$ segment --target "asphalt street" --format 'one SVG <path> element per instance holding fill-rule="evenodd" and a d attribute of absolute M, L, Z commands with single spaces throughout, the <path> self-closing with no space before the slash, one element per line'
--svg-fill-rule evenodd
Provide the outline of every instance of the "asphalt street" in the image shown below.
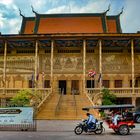
<path fill-rule="evenodd" d="M 110 129 L 108 129 L 108 127 L 106 123 L 104 123 L 105 131 L 103 134 L 99 135 L 95 135 L 94 133 L 90 134 L 83 133 L 82 135 L 76 135 L 73 131 L 76 124 L 80 122 L 80 120 L 74 121 L 70 121 L 52 120 L 46 121 L 48 120 L 44 120 L 42 121 L 37 121 L 37 131 L 33 132 L 25 131 L 0 131 L 0 140 L 139 140 L 140 138 L 140 124 L 136 124 L 136 128 L 132 130 L 130 135 L 124 136 L 117 135 Z"/>
<path fill-rule="evenodd" d="M 112 132 L 106 132 L 100 135 L 90 134 L 75 135 L 73 132 L 7 132 L 3 131 L 5 132 L 0 132 L 0 140 L 102 140 L 100 139 L 105 140 L 139 140 L 140 136 L 140 132 L 137 131 L 133 131 L 130 135 L 125 136 L 121 136 L 117 135 Z"/>

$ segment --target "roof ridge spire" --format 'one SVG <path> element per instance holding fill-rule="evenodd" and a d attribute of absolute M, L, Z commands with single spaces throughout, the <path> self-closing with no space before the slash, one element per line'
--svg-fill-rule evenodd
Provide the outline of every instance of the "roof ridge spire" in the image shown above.
<path fill-rule="evenodd" d="M 123 6 L 120 13 L 117 15 L 119 16 L 123 13 L 124 9 L 124 6 Z"/>
<path fill-rule="evenodd" d="M 111 3 L 110 5 L 109 3 L 108 8 L 104 13 L 107 14 L 108 11 L 110 11 Z"/>
<path fill-rule="evenodd" d="M 22 18 L 26 18 L 25 17 L 22 13 L 19 7 L 19 13 L 21 17 L 22 15 Z"/>
<path fill-rule="evenodd" d="M 36 16 L 38 14 L 34 9 L 32 5 L 31 6 L 32 11 Z"/>

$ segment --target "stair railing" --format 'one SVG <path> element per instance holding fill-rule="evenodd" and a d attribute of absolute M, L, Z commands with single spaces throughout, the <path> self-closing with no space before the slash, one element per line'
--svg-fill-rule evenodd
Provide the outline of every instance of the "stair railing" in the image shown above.
<path fill-rule="evenodd" d="M 74 104 L 76 113 L 76 117 L 77 115 L 77 105 L 75 96 L 76 90 L 73 90 L 72 88 L 72 92 Z"/>
<path fill-rule="evenodd" d="M 50 89 L 45 90 L 43 89 L 44 90 L 38 89 L 37 92 L 36 96 L 38 97 L 35 97 L 40 99 L 37 100 L 36 98 L 35 101 L 32 105 L 34 107 L 35 113 L 36 115 L 38 113 L 40 109 L 43 105 L 46 100 L 49 99 L 52 94 Z M 39 95 L 40 95 L 40 96 L 39 97 Z"/>
<path fill-rule="evenodd" d="M 58 101 L 58 102 L 55 109 L 55 117 L 57 115 L 60 108 L 61 100 L 62 102 L 62 97 L 64 94 L 64 89 L 62 89 L 61 93 L 60 91 L 60 95 Z"/>

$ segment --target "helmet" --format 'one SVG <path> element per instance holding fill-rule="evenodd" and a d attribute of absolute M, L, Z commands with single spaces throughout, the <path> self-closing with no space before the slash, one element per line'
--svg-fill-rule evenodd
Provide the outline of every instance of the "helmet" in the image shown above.
<path fill-rule="evenodd" d="M 86 113 L 87 116 L 91 115 L 89 114 L 91 113 Z"/>

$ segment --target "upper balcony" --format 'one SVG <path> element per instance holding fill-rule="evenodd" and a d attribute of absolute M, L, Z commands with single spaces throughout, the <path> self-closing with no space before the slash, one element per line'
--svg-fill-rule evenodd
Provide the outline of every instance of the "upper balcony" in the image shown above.
<path fill-rule="evenodd" d="M 109 88 L 109 89 L 111 92 L 112 93 L 116 95 L 118 97 L 135 97 L 133 96 L 137 97 L 140 97 L 140 88 L 134 88 L 134 95 L 132 92 L 133 89 L 131 88 Z M 101 89 L 97 88 L 91 88 L 93 89 L 89 88 L 86 88 L 87 93 L 91 95 L 92 96 L 97 95 L 95 94 L 100 93 Z"/>

